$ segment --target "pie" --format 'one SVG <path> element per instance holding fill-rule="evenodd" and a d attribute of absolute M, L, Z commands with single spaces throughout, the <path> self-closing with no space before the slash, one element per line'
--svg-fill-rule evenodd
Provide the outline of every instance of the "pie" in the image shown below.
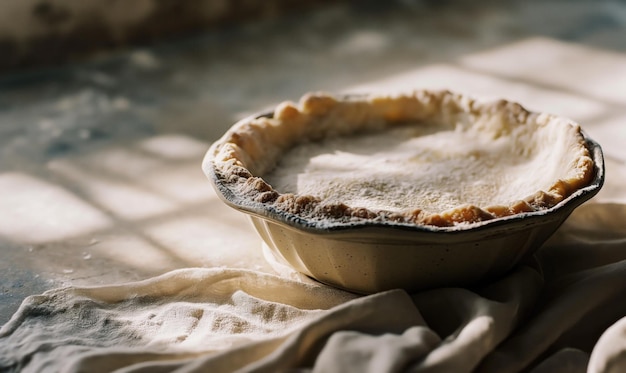
<path fill-rule="evenodd" d="M 362 220 L 443 227 L 471 224 L 523 213 L 549 209 L 592 181 L 594 165 L 579 125 L 568 119 L 549 114 L 528 111 L 519 104 L 503 100 L 484 102 L 453 92 L 420 90 L 409 94 L 337 96 L 325 93 L 309 93 L 296 102 L 284 102 L 277 106 L 271 115 L 246 118 L 234 126 L 210 149 L 212 166 L 217 177 L 238 199 L 317 224 L 338 225 Z"/>

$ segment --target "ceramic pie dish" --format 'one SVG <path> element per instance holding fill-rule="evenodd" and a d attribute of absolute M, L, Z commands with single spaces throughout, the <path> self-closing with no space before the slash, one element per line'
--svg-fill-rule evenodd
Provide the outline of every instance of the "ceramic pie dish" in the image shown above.
<path fill-rule="evenodd" d="M 323 93 L 306 94 L 298 103 L 283 102 L 272 112 L 251 116 L 237 123 L 208 150 L 202 168 L 225 203 L 249 215 L 258 233 L 278 260 L 321 282 L 358 293 L 369 293 L 395 288 L 403 288 L 410 291 L 441 286 L 466 285 L 504 274 L 535 251 L 563 222 L 575 208 L 595 195 L 604 183 L 604 166 L 601 148 L 572 121 L 550 114 L 530 112 L 518 104 L 505 101 L 481 102 L 466 96 L 446 91 L 418 91 L 395 96 L 334 96 Z"/>

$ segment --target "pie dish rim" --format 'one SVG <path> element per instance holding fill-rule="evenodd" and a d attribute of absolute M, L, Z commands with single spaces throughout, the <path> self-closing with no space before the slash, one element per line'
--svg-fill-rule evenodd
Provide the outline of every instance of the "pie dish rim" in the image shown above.
<path fill-rule="evenodd" d="M 291 212 L 279 209 L 270 204 L 255 201 L 230 187 L 222 175 L 217 172 L 214 160 L 215 148 L 220 145 L 220 140 L 213 143 L 205 155 L 202 166 L 204 172 L 211 182 L 221 200 L 231 207 L 248 214 L 266 219 L 297 229 L 313 233 L 330 233 L 363 228 L 389 228 L 413 231 L 439 233 L 444 232 L 449 233 L 482 230 L 524 220 L 528 223 L 532 220 L 552 214 L 560 210 L 563 206 L 571 204 L 577 206 L 596 195 L 603 185 L 605 176 L 605 167 L 601 146 L 594 140 L 581 128 L 580 131 L 594 167 L 592 178 L 586 186 L 579 188 L 553 206 L 543 209 L 513 214 L 476 222 L 468 222 L 447 226 L 441 226 L 388 220 L 362 219 L 347 221 L 328 219 L 308 219 Z M 233 127 L 257 118 L 272 118 L 275 110 L 265 110 L 242 119 L 236 123 Z M 345 95 L 339 97 L 352 97 L 356 95 Z"/>

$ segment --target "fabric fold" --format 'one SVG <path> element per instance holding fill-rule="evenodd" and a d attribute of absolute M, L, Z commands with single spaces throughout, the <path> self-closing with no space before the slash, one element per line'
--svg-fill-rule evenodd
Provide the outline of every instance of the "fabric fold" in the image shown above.
<path fill-rule="evenodd" d="M 289 281 L 277 276 L 245 270 L 225 269 L 185 269 L 175 271 L 146 281 L 102 287 L 71 287 L 51 290 L 41 295 L 28 297 L 9 322 L 0 329 L 0 370 L 27 371 L 39 372 L 44 368 L 60 371 L 76 371 L 74 367 L 85 367 L 85 361 L 99 362 L 91 365 L 89 370 L 105 372 L 120 368 L 125 364 L 151 360 L 186 359 L 192 356 L 215 353 L 270 336 L 286 334 L 321 312 L 355 298 L 356 295 L 317 284 L 307 284 Z M 117 358 L 104 359 L 104 355 Z"/>
<path fill-rule="evenodd" d="M 67 287 L 28 297 L 9 322 L 0 329 L 0 372 L 116 372 L 120 373 L 169 372 L 270 372 L 289 371 L 316 372 L 546 372 L 626 372 L 626 302 L 626 228 L 602 213 L 626 212 L 620 206 L 598 204 L 583 208 L 536 254 L 537 263 L 519 266 L 508 274 L 485 285 L 463 288 L 442 288 L 411 294 L 399 289 L 363 296 L 332 288 L 308 279 L 274 275 L 241 269 L 215 268 L 193 268 L 177 270 L 145 281 L 99 287 Z M 602 234 L 605 224 L 609 232 Z"/>

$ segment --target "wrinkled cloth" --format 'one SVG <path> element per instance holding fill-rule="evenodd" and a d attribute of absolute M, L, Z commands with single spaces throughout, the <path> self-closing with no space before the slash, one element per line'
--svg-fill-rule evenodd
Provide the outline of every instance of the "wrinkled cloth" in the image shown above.
<path fill-rule="evenodd" d="M 295 371 L 332 372 L 625 372 L 626 366 L 626 205 L 589 203 L 577 209 L 567 222 L 536 254 L 535 262 L 522 265 L 507 275 L 481 287 L 436 289 L 413 294 L 398 289 L 367 296 L 359 296 L 305 279 L 230 268 L 196 268 L 182 269 L 144 281 L 113 286 L 60 288 L 27 298 L 11 320 L 0 329 L 0 371 L 41 372 L 207 372 L 257 371 L 262 372 Z"/>

